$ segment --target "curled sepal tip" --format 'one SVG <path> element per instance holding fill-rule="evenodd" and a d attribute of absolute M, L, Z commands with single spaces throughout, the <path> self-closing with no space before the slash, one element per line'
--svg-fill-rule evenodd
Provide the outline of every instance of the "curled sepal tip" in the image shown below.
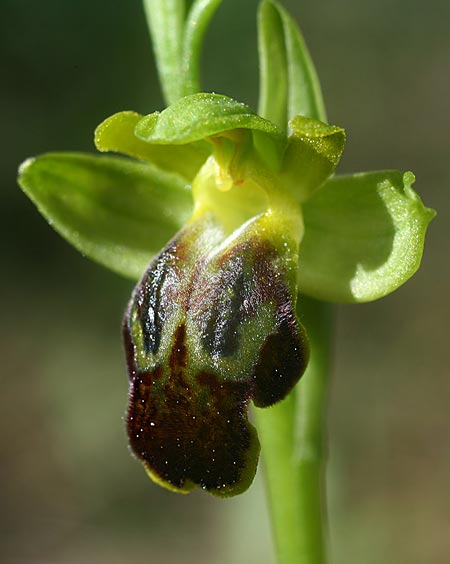
<path fill-rule="evenodd" d="M 186 226 L 152 263 L 135 290 L 124 319 L 124 335 L 130 379 L 128 430 L 131 448 L 154 481 L 174 491 L 187 492 L 197 486 L 223 497 L 238 494 L 248 488 L 255 474 L 259 452 L 259 442 L 254 428 L 247 419 L 247 407 L 250 400 L 262 407 L 271 405 L 284 397 L 296 383 L 306 367 L 308 351 L 305 333 L 295 314 L 295 294 L 289 264 L 297 250 L 275 236 L 267 237 L 267 223 L 271 221 L 269 213 L 255 218 L 231 236 L 226 236 L 212 214 L 205 214 Z"/>

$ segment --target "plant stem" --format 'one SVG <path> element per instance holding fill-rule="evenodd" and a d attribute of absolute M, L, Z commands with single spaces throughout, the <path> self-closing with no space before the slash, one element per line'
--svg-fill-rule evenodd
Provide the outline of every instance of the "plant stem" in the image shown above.
<path fill-rule="evenodd" d="M 330 365 L 331 315 L 330 305 L 302 297 L 298 307 L 299 315 L 308 332 L 311 349 L 311 358 L 306 372 L 297 386 L 283 402 L 269 409 L 255 409 L 257 427 L 262 449 L 269 506 L 276 547 L 278 564 L 325 564 L 326 517 L 324 471 L 324 411 L 326 406 L 328 377 Z"/>

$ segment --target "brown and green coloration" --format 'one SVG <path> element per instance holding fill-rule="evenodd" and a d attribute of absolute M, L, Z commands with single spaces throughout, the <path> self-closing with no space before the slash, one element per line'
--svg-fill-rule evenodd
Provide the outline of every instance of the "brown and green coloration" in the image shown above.
<path fill-rule="evenodd" d="M 220 0 L 144 0 L 167 109 L 144 116 L 128 111 L 115 114 L 98 126 L 94 140 L 99 151 L 114 151 L 135 159 L 74 153 L 51 153 L 26 161 L 19 170 L 19 184 L 55 229 L 82 253 L 114 271 L 139 282 L 125 315 L 124 330 L 130 381 L 128 429 L 132 449 L 155 481 L 174 491 L 187 492 L 197 485 L 221 497 L 244 491 L 254 476 L 260 443 L 245 411 L 251 399 L 259 408 L 272 405 L 287 394 L 303 372 L 309 356 L 305 334 L 294 313 L 297 291 L 318 300 L 355 303 L 375 300 L 395 290 L 415 273 L 421 261 L 426 229 L 435 212 L 425 207 L 412 187 L 414 174 L 391 170 L 332 177 L 343 150 L 345 134 L 341 127 L 328 126 L 319 81 L 302 36 L 294 21 L 276 0 L 261 0 L 258 16 L 260 75 L 259 116 L 246 105 L 219 94 L 200 93 L 200 55 L 205 29 Z M 323 414 L 328 366 L 330 325 L 327 304 L 302 299 L 302 310 L 311 340 L 312 358 L 303 382 L 287 400 L 270 410 L 255 410 L 255 419 L 265 459 L 268 490 L 280 564 L 324 563 L 322 468 Z"/>
<path fill-rule="evenodd" d="M 248 106 L 217 94 L 198 93 L 182 98 L 161 112 L 145 116 L 123 111 L 105 120 L 96 130 L 95 142 L 100 151 L 118 151 L 152 164 L 108 157 L 98 158 L 82 155 L 47 155 L 26 163 L 21 172 L 21 184 L 60 231 L 86 253 L 120 272 L 144 273 L 134 293 L 126 315 L 124 329 L 131 389 L 127 427 L 132 449 L 156 482 L 181 493 L 198 486 L 223 497 L 246 490 L 255 472 L 259 448 L 258 438 L 246 415 L 250 399 L 258 407 L 272 406 L 290 391 L 304 371 L 308 357 L 305 334 L 295 314 L 298 285 L 308 295 L 351 301 L 375 299 L 405 281 L 419 266 L 426 227 L 432 216 L 410 187 L 414 177 L 393 171 L 330 178 L 345 146 L 343 129 L 303 115 L 291 118 L 287 131 L 254 113 Z M 124 202 L 118 197 L 125 185 L 129 195 Z M 161 240 L 170 241 L 162 251 L 158 250 Z M 97 210 L 86 217 L 86 206 Z"/>
<path fill-rule="evenodd" d="M 104 150 L 115 146 L 115 130 L 132 130 L 151 147 L 161 144 L 171 151 L 181 145 L 192 149 L 209 147 L 210 155 L 191 180 L 194 207 L 191 219 L 151 263 L 135 290 L 125 317 L 124 332 L 130 380 L 128 431 L 132 451 L 143 463 L 150 477 L 160 484 L 175 491 L 186 492 L 198 486 L 220 496 L 234 495 L 247 489 L 255 474 L 259 451 L 259 442 L 255 430 L 246 417 L 249 400 L 259 407 L 267 407 L 285 398 L 307 367 L 308 351 L 306 335 L 296 316 L 299 243 L 303 234 L 303 220 L 298 198 L 291 193 L 288 163 L 296 153 L 306 173 L 312 158 L 321 159 L 321 172 L 314 177 L 304 176 L 304 184 L 299 192 L 306 196 L 333 169 L 341 153 L 345 137 L 341 129 L 310 120 L 292 123 L 293 135 L 289 138 L 273 124 L 256 116 L 248 107 L 222 96 L 199 94 L 181 100 L 161 113 L 143 117 L 139 122 L 129 112 L 113 116 L 97 129 L 97 144 Z M 214 107 L 216 112 L 211 120 L 204 118 Z"/>
<path fill-rule="evenodd" d="M 280 241 L 280 249 L 263 231 L 271 213 L 252 219 L 239 231 L 227 237 L 213 215 L 209 213 L 193 221 L 178 234 L 152 263 L 135 290 L 124 320 L 124 331 L 130 379 L 130 398 L 128 414 L 128 430 L 131 447 L 138 458 L 142 460 L 149 475 L 160 484 L 177 491 L 189 491 L 196 485 L 220 496 L 233 495 L 247 489 L 255 474 L 259 451 L 259 443 L 255 430 L 246 417 L 249 399 L 261 407 L 269 406 L 283 398 L 295 384 L 306 367 L 308 352 L 305 334 L 295 315 L 295 289 L 290 282 L 288 263 L 292 250 L 286 242 Z"/>

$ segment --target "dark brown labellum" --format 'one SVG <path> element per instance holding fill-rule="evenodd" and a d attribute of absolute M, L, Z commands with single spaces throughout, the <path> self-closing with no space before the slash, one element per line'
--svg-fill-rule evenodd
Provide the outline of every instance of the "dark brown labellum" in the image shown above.
<path fill-rule="evenodd" d="M 258 459 L 259 445 L 255 430 L 246 417 L 250 398 L 259 407 L 269 406 L 283 398 L 293 387 L 306 367 L 308 352 L 305 334 L 295 315 L 295 296 L 290 288 L 282 254 L 274 243 L 260 235 L 254 225 L 236 237 L 226 240 L 212 218 L 207 216 L 185 227 L 154 260 L 136 288 L 124 318 L 124 333 L 130 381 L 130 395 L 128 415 L 128 431 L 131 448 L 154 480 L 171 489 L 187 492 L 197 485 L 220 496 L 234 495 L 246 489 L 253 479 Z"/>

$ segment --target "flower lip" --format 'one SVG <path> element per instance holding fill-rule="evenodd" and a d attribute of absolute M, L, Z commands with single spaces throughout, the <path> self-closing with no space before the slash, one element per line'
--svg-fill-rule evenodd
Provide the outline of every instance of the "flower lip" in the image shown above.
<path fill-rule="evenodd" d="M 271 216 L 258 217 L 230 237 L 226 236 L 212 214 L 204 213 L 185 227 L 152 263 L 135 290 L 124 320 L 124 335 L 130 381 L 130 395 L 128 417 L 128 434 L 133 452 L 144 464 L 149 475 L 160 484 L 177 491 L 188 491 L 197 485 L 219 496 L 235 495 L 249 487 L 255 473 L 259 450 L 259 445 L 255 430 L 248 420 L 246 410 L 251 398 L 258 407 L 272 405 L 288 393 L 305 369 L 308 357 L 306 336 L 295 315 L 295 287 L 287 264 L 295 251 L 281 242 L 265 228 Z"/>

